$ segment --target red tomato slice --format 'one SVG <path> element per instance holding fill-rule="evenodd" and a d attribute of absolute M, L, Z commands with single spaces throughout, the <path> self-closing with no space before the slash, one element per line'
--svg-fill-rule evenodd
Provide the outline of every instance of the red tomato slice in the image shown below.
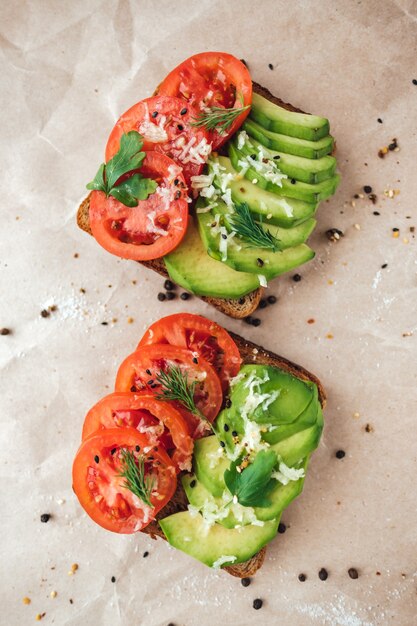
<path fill-rule="evenodd" d="M 161 392 L 161 386 L 157 380 L 157 375 L 162 371 L 167 371 L 173 366 L 177 366 L 190 383 L 198 381 L 194 395 L 194 401 L 197 408 L 204 416 L 205 420 L 186 410 L 180 402 L 175 401 L 171 402 L 186 420 L 193 438 L 198 438 L 209 428 L 206 420 L 213 422 L 219 412 L 222 402 L 222 390 L 220 381 L 213 367 L 202 357 L 197 357 L 189 350 L 169 345 L 152 345 L 144 347 L 127 357 L 118 370 L 115 388 L 116 392 L 139 391 L 144 390 L 156 395 Z"/>
<path fill-rule="evenodd" d="M 172 406 L 166 402 L 159 401 L 152 395 L 125 393 L 113 393 L 105 397 L 92 407 L 85 418 L 82 436 L 83 440 L 99 430 L 118 427 L 131 427 L 146 435 L 151 445 L 168 449 L 175 448 L 172 458 L 173 463 L 181 470 L 191 471 L 191 459 L 193 448 L 193 441 L 189 434 L 187 425 L 181 414 Z"/>
<path fill-rule="evenodd" d="M 162 318 L 150 326 L 139 343 L 137 349 L 145 345 L 158 344 L 168 344 L 189 349 L 209 362 L 215 369 L 221 381 L 224 392 L 228 388 L 230 379 L 238 374 L 242 361 L 238 347 L 226 330 L 216 323 L 202 316 L 186 313 L 179 313 Z"/>
<path fill-rule="evenodd" d="M 137 260 L 149 260 L 161 257 L 176 247 L 182 239 L 186 231 L 188 219 L 188 206 L 185 180 L 178 165 L 165 155 L 155 152 L 148 152 L 139 171 L 146 177 L 157 181 L 159 186 L 146 200 L 140 201 L 136 207 L 128 207 L 111 196 L 107 197 L 100 191 L 93 191 L 91 195 L 89 213 L 91 230 L 98 243 L 108 251 L 122 258 Z"/>
<path fill-rule="evenodd" d="M 191 176 L 200 174 L 211 151 L 210 137 L 204 128 L 193 127 L 192 123 L 198 115 L 199 111 L 190 105 L 186 106 L 183 99 L 167 96 L 155 96 L 141 101 L 133 106 L 120 117 L 112 131 L 107 143 L 105 157 L 107 162 L 119 149 L 120 139 L 123 134 L 133 130 L 137 131 L 144 139 L 143 150 L 148 151 L 152 150 L 164 153 L 182 167 L 185 180 L 189 186 Z"/>
<path fill-rule="evenodd" d="M 250 75 L 245 65 L 235 57 L 227 53 L 215 52 L 205 52 L 193 56 L 187 59 L 170 72 L 157 89 L 158 94 L 180 97 L 196 107 L 200 111 L 204 111 L 208 107 L 241 108 L 252 103 L 252 83 Z M 213 150 L 217 149 L 226 142 L 229 137 L 235 133 L 242 124 L 249 113 L 248 109 L 240 114 L 225 134 L 214 131 L 212 135 Z"/>
<path fill-rule="evenodd" d="M 131 533 L 139 531 L 149 524 L 172 497 L 176 489 L 176 470 L 170 458 L 162 448 L 152 447 L 145 435 L 132 428 L 115 428 L 104 430 L 91 436 L 82 443 L 76 455 L 73 465 L 73 489 L 85 511 L 96 523 L 108 530 L 119 533 Z M 121 450 L 133 452 L 136 458 L 143 454 L 145 473 L 153 478 L 154 484 L 150 497 L 151 507 L 146 504 L 127 488 L 123 486 L 126 479 L 118 475 L 122 472 L 122 459 Z"/>

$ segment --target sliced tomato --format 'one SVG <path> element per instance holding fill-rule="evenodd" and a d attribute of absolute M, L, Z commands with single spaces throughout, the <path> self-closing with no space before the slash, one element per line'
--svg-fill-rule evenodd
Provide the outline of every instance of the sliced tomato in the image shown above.
<path fill-rule="evenodd" d="M 158 189 L 145 200 L 140 201 L 136 207 L 128 207 L 111 196 L 107 197 L 102 191 L 93 191 L 90 198 L 89 216 L 92 233 L 99 244 L 108 251 L 122 258 L 137 260 L 149 260 L 161 257 L 176 247 L 182 239 L 186 231 L 188 219 L 188 205 L 185 180 L 181 172 L 181 168 L 168 157 L 157 152 L 148 152 L 139 171 L 144 176 L 158 182 Z"/>
<path fill-rule="evenodd" d="M 86 439 L 81 445 L 76 455 L 73 465 L 73 488 L 82 506 L 90 517 L 98 524 L 108 530 L 119 533 L 133 533 L 141 530 L 150 523 L 173 496 L 176 488 L 176 470 L 165 450 L 150 445 L 147 436 L 132 428 L 115 428 L 101 431 Z M 124 485 L 125 479 L 119 475 L 123 469 L 123 450 L 133 453 L 137 460 L 141 455 L 144 462 L 144 471 L 154 482 L 150 497 L 150 507 Z"/>
<path fill-rule="evenodd" d="M 131 427 L 137 429 L 140 433 L 145 434 L 152 445 L 161 446 L 168 450 L 173 449 L 172 460 L 179 470 L 186 470 L 191 471 L 191 459 L 193 448 L 193 441 L 189 433 L 187 424 L 181 414 L 170 404 L 156 399 L 152 394 L 112 393 L 105 397 L 90 409 L 85 418 L 82 436 L 83 440 L 99 430 L 118 427 Z"/>
<path fill-rule="evenodd" d="M 221 381 L 224 392 L 228 388 L 230 379 L 238 374 L 242 361 L 239 350 L 229 333 L 218 324 L 202 316 L 188 313 L 178 313 L 160 319 L 149 327 L 139 343 L 137 349 L 145 345 L 160 344 L 168 344 L 189 349 L 209 362 L 215 369 Z"/>
<path fill-rule="evenodd" d="M 144 138 L 143 151 L 156 151 L 164 153 L 182 167 L 185 180 L 189 186 L 191 177 L 200 174 L 211 151 L 211 142 L 208 132 L 203 128 L 199 128 L 192 125 L 200 111 L 191 105 L 186 106 L 183 99 L 167 96 L 155 96 L 141 101 L 134 105 L 120 117 L 112 131 L 107 143 L 105 157 L 107 161 L 114 156 L 119 149 L 120 141 L 122 135 L 132 130 L 137 131 Z"/>
<path fill-rule="evenodd" d="M 161 386 L 156 378 L 161 371 L 167 371 L 174 366 L 180 368 L 181 372 L 190 384 L 197 380 L 194 395 L 194 402 L 197 409 L 206 419 L 202 419 L 188 410 L 178 401 L 171 402 L 186 420 L 193 438 L 201 436 L 209 427 L 206 421 L 213 422 L 219 412 L 222 402 L 222 390 L 220 381 L 213 367 L 203 357 L 198 357 L 189 350 L 169 345 L 150 345 L 144 347 L 127 357 L 118 370 L 115 388 L 116 392 L 139 391 L 146 391 L 156 395 L 161 394 Z"/>
<path fill-rule="evenodd" d="M 233 108 L 241 108 L 252 103 L 252 83 L 250 75 L 245 65 L 235 57 L 227 53 L 215 52 L 204 52 L 190 57 L 183 62 L 170 72 L 157 89 L 157 93 L 181 98 L 197 108 L 200 112 L 212 107 Z M 213 151 L 225 143 L 230 136 L 234 134 L 243 123 L 249 112 L 249 108 L 238 116 L 226 133 L 222 134 L 215 130 L 212 134 Z"/>

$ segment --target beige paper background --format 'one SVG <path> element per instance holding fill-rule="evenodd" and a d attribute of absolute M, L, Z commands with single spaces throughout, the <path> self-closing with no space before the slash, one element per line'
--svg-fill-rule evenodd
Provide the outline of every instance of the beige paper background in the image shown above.
<path fill-rule="evenodd" d="M 0 3 L 1 68 L 1 184 L 2 196 L 0 325 L 13 329 L 12 335 L 0 337 L 1 397 L 1 624 L 19 626 L 34 623 L 36 614 L 45 612 L 44 624 L 96 626 L 162 626 L 172 622 L 179 626 L 231 625 L 348 626 L 411 626 L 416 623 L 416 367 L 417 311 L 416 242 L 408 227 L 416 225 L 417 178 L 416 174 L 417 72 L 417 2 L 410 0 L 325 0 L 241 2 L 189 1 L 12 1 Z M 279 296 L 279 303 L 261 313 L 262 326 L 257 329 L 225 318 L 198 300 L 157 303 L 161 279 L 132 262 L 120 261 L 106 253 L 75 226 L 76 207 L 101 160 L 106 138 L 117 116 L 137 100 L 149 95 L 168 70 L 192 53 L 210 49 L 225 50 L 247 59 L 253 78 L 295 105 L 330 118 L 337 144 L 342 183 L 336 197 L 321 206 L 312 242 L 317 258 L 301 270 L 303 280 L 297 284 L 285 276 L 272 284 L 269 291 Z M 323 440 L 311 463 L 304 494 L 283 514 L 288 528 L 270 547 L 266 563 L 247 590 L 227 574 L 215 572 L 147 536 L 120 537 L 101 530 L 87 520 L 72 493 L 70 471 L 85 412 L 97 399 L 111 390 L 118 364 L 132 350 L 144 329 L 159 316 L 183 310 L 200 312 L 313 370 L 324 381 L 329 397 Z M 349 200 L 368 183 L 378 196 L 377 206 L 359 198 L 354 208 Z M 401 150 L 379 160 L 377 150 L 397 136 Z M 329 227 L 341 228 L 346 236 L 335 245 L 322 234 Z M 39 311 L 54 303 L 59 308 L 45 320 Z M 329 569 L 329 579 L 323 583 L 316 575 L 321 566 Z M 261 612 L 251 609 L 255 597 L 265 600 Z M 360 579 L 350 580 L 347 568 L 358 567 Z M 400 189 L 394 200 L 383 196 L 386 189 Z M 47 525 L 38 520 L 44 511 L 54 515 Z M 80 565 L 74 577 L 66 574 L 73 562 Z M 333 454 L 341 447 L 347 457 L 338 461 Z M 303 585 L 296 577 L 302 571 L 309 577 Z M 400 238 L 392 238 L 392 227 L 400 228 Z M 32 598 L 29 607 L 22 604 L 24 595 Z"/>

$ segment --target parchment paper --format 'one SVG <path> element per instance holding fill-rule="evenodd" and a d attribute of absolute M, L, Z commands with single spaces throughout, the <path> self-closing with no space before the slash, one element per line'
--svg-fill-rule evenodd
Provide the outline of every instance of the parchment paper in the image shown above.
<path fill-rule="evenodd" d="M 96 626 L 228 625 L 355 626 L 416 624 L 416 301 L 416 244 L 415 239 L 417 183 L 416 169 L 417 49 L 417 3 L 412 0 L 344 0 L 236 2 L 161 0 L 153 2 L 74 0 L 68 3 L 49 0 L 11 2 L 1 1 L 1 184 L 2 196 L 0 325 L 13 331 L 0 337 L 2 526 L 1 623 L 10 626 L 33 624 L 38 613 L 45 624 Z M 75 226 L 76 207 L 102 159 L 106 138 L 116 118 L 127 108 L 150 93 L 167 72 L 190 54 L 210 49 L 228 51 L 247 61 L 253 77 L 285 100 L 330 119 L 343 181 L 335 197 L 321 205 L 312 245 L 317 253 L 315 260 L 300 270 L 300 283 L 286 275 L 269 286 L 280 302 L 261 313 L 262 325 L 256 328 L 225 318 L 198 300 L 157 302 L 162 280 L 133 262 L 116 260 Z M 311 463 L 304 492 L 282 516 L 287 528 L 269 548 L 266 563 L 247 589 L 225 573 L 212 571 L 166 545 L 143 536 L 115 536 L 95 526 L 82 511 L 71 490 L 71 463 L 80 439 L 83 417 L 92 404 L 111 390 L 119 362 L 132 351 L 145 328 L 159 316 L 183 310 L 199 312 L 309 368 L 322 379 L 329 397 L 323 440 Z M 323 233 L 334 226 L 345 233 L 340 242 L 330 243 Z M 396 137 L 400 148 L 381 159 L 376 154 Z M 369 184 L 378 198 L 374 206 L 367 197 L 352 199 Z M 265 601 L 260 612 L 251 607 L 255 597 Z M 322 566 L 330 573 L 326 582 L 317 577 Z M 352 580 L 346 570 L 356 567 L 360 578 Z M 48 523 L 39 522 L 42 513 L 52 514 Z M 334 456 L 339 448 L 347 453 L 341 461 Z M 307 581 L 299 582 L 298 573 L 306 573 Z M 39 314 L 55 304 L 46 318 Z M 80 567 L 69 576 L 73 563 Z"/>

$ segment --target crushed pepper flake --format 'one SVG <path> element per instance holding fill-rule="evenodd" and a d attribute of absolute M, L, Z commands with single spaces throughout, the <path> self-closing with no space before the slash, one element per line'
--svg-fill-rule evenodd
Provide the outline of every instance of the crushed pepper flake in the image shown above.
<path fill-rule="evenodd" d="M 28 597 L 24 597 L 22 600 L 23 604 L 28 605 L 31 603 L 31 599 Z"/>
<path fill-rule="evenodd" d="M 365 427 L 365 431 L 368 433 L 374 432 L 374 429 L 372 425 L 368 423 L 367 423 Z"/>
<path fill-rule="evenodd" d="M 399 232 L 397 231 L 395 232 L 393 232 L 392 235 L 393 238 L 399 238 Z"/>
<path fill-rule="evenodd" d="M 127 323 L 130 324 L 132 324 L 134 322 L 134 318 L 130 317 L 127 318 Z"/>
<path fill-rule="evenodd" d="M 315 319 L 313 318 L 311 318 L 307 320 L 308 325 L 309 324 L 313 324 L 315 323 Z"/>
<path fill-rule="evenodd" d="M 413 336 L 413 331 L 405 331 L 407 332 L 403 332 L 402 335 L 404 337 L 408 337 Z"/>
<path fill-rule="evenodd" d="M 50 596 L 51 598 L 55 598 L 57 595 L 57 591 L 53 590 L 52 592 L 51 590 Z"/>
<path fill-rule="evenodd" d="M 353 416 L 355 419 L 359 419 L 360 418 L 360 414 L 359 412 L 355 412 L 354 411 Z"/>
<path fill-rule="evenodd" d="M 333 285 L 334 283 L 335 282 L 331 279 L 328 279 L 328 283 L 329 285 Z"/>
<path fill-rule="evenodd" d="M 326 338 L 331 339 L 335 338 L 333 337 L 335 336 L 331 333 L 327 333 L 326 336 Z"/>

